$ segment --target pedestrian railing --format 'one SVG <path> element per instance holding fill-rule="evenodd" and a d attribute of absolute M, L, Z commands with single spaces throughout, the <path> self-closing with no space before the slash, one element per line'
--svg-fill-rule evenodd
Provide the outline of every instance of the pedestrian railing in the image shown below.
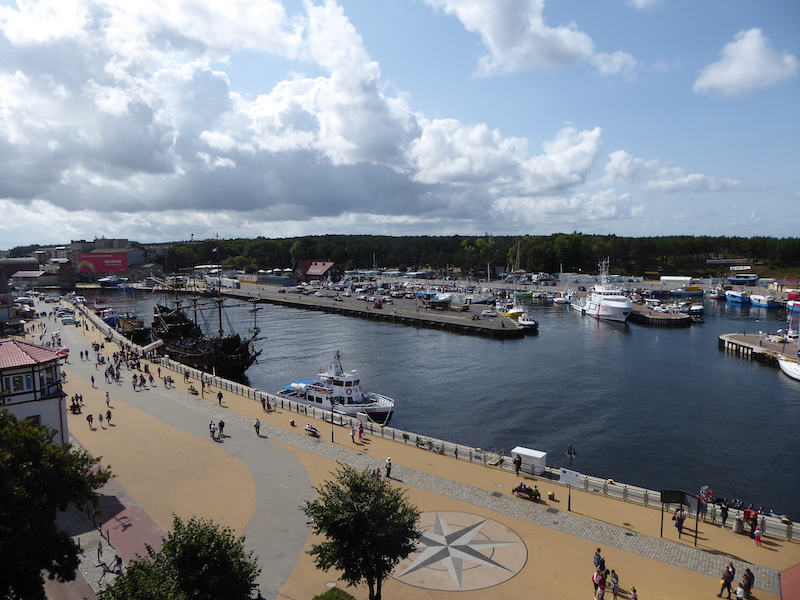
<path fill-rule="evenodd" d="M 317 419 L 350 429 L 363 422 L 365 431 L 371 435 L 406 445 L 413 445 L 424 451 L 431 452 L 491 468 L 514 472 L 513 459 L 496 448 L 489 451 L 397 429 L 371 421 L 366 415 L 350 416 L 336 410 L 332 411 L 294 401 L 288 398 L 266 392 L 192 368 L 172 360 L 165 356 L 154 356 L 150 360 L 183 375 L 205 382 L 206 387 L 214 387 L 259 402 L 266 401 L 273 407 L 313 419 Z M 662 506 L 660 492 L 588 475 L 580 475 L 580 489 L 588 493 L 594 493 L 610 498 L 663 510 L 672 513 L 679 505 L 666 504 Z M 767 515 L 760 515 L 759 524 L 764 535 L 800 542 L 800 530 L 791 520 Z M 122 346 L 133 347 L 132 343 L 102 321 L 88 309 L 80 311 L 114 341 Z M 544 471 L 526 475 L 543 478 L 557 485 L 567 485 L 560 482 L 560 469 L 548 466 Z M 710 504 L 704 519 L 714 523 L 723 523 L 718 505 Z M 729 509 L 728 520 L 732 525 L 743 518 L 743 510 Z M 689 513 L 689 517 L 694 518 L 694 514 L 684 506 Z"/>

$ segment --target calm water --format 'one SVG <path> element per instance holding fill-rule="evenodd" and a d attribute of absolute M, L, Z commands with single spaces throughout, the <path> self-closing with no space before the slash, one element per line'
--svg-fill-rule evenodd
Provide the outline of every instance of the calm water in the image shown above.
<path fill-rule="evenodd" d="M 674 488 L 695 492 L 707 484 L 720 496 L 735 497 L 800 519 L 800 478 L 796 475 L 800 449 L 800 384 L 775 369 L 722 353 L 716 343 L 721 333 L 772 331 L 784 326 L 784 312 L 706 301 L 705 324 L 674 330 L 604 322 L 582 316 L 562 306 L 532 307 L 540 334 L 513 341 L 499 341 L 268 305 L 259 312 L 263 354 L 248 372 L 250 385 L 272 393 L 290 381 L 312 377 L 339 349 L 346 369 L 359 369 L 365 389 L 386 394 L 397 400 L 392 425 L 412 432 L 508 454 L 517 444 L 548 452 L 548 465 L 567 466 L 566 448 L 573 443 L 578 453 L 572 468 L 585 473 L 656 490 Z M 253 315 L 242 305 L 227 310 L 235 330 L 245 334 Z M 154 299 L 137 301 L 140 315 L 149 323 Z"/>

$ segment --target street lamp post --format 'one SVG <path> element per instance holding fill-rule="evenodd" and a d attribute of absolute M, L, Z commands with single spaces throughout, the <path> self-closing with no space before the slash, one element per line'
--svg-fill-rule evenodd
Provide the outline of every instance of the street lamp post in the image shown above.
<path fill-rule="evenodd" d="M 334 398 L 330 398 L 331 404 L 331 442 L 334 443 L 334 409 L 335 407 L 338 403 L 336 399 Z"/>
<path fill-rule="evenodd" d="M 570 472 L 572 469 L 572 460 L 577 457 L 577 453 L 575 449 L 573 444 L 570 444 L 567 450 L 566 455 L 570 458 L 569 466 Z M 571 484 L 568 484 L 568 511 L 571 511 Z"/>

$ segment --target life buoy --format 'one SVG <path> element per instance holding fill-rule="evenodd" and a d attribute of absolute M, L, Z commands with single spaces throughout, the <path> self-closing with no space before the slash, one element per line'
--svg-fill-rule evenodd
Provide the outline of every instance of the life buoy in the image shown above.
<path fill-rule="evenodd" d="M 347 388 L 346 393 L 347 395 L 351 395 L 352 393 L 352 389 Z"/>

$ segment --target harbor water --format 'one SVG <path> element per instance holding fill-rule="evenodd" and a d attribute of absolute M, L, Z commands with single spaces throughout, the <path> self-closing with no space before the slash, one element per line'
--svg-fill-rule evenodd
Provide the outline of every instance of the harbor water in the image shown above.
<path fill-rule="evenodd" d="M 718 495 L 800 519 L 800 478 L 796 477 L 800 450 L 800 383 L 771 368 L 719 351 L 717 341 L 721 333 L 771 331 L 785 328 L 785 312 L 706 300 L 705 323 L 674 330 L 598 321 L 561 305 L 530 306 L 539 327 L 538 335 L 504 341 L 350 318 L 340 315 L 259 304 L 258 321 L 262 338 L 255 346 L 263 352 L 247 374 L 250 386 L 273 393 L 291 381 L 311 378 L 340 351 L 345 369 L 358 369 L 364 389 L 393 397 L 396 403 L 392 426 L 408 431 L 505 454 L 518 445 L 547 452 L 550 466 L 567 466 L 566 449 L 572 444 L 577 451 L 573 470 L 649 489 L 682 489 L 694 494 L 708 484 Z M 244 336 L 253 325 L 252 305 L 228 299 L 224 329 L 232 327 Z M 149 325 L 156 297 L 135 301 L 139 316 Z M 200 321 L 206 331 L 219 329 L 214 311 L 203 311 Z M 109 301 L 121 309 L 130 308 L 130 298 L 109 294 Z"/>

